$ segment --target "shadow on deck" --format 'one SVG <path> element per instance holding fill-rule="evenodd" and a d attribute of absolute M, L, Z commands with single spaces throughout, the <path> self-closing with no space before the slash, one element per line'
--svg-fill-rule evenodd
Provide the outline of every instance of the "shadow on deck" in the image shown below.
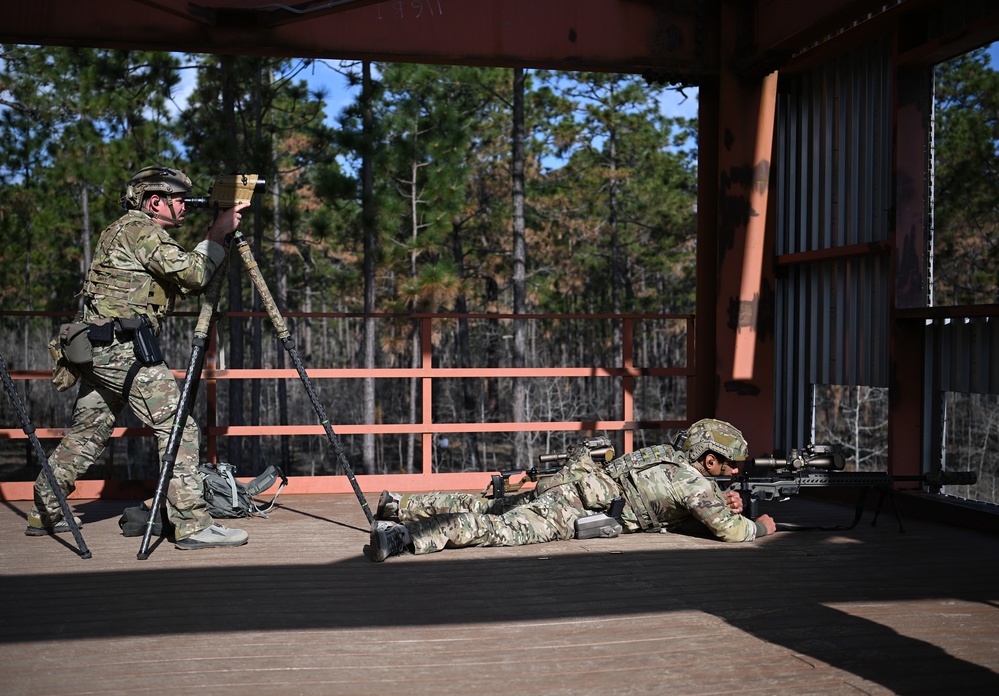
<path fill-rule="evenodd" d="M 116 519 L 128 501 L 73 501 L 93 558 L 79 558 L 68 534 L 55 539 L 23 536 L 27 503 L 0 503 L 0 596 L 4 600 L 0 645 L 0 690 L 3 694 L 178 693 L 204 688 L 213 694 L 542 694 L 710 694 L 999 693 L 999 537 L 926 521 L 907 520 L 904 534 L 884 515 L 874 528 L 866 518 L 854 531 L 781 532 L 751 544 L 729 544 L 675 535 L 647 534 L 513 548 L 453 550 L 426 556 L 405 556 L 374 565 L 362 555 L 368 525 L 353 495 L 285 496 L 271 518 L 241 521 L 252 537 L 246 547 L 183 552 L 161 542 L 146 561 L 135 560 L 140 539 L 120 537 Z M 852 510 L 822 501 L 795 499 L 770 510 L 781 521 L 827 525 L 851 521 Z"/>

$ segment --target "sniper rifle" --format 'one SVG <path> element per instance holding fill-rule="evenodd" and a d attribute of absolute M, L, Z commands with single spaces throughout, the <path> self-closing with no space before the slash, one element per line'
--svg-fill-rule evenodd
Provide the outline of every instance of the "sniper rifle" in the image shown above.
<path fill-rule="evenodd" d="M 538 456 L 539 464 L 549 464 L 544 468 L 532 467 L 528 469 L 517 469 L 500 472 L 492 475 L 490 484 L 482 492 L 483 496 L 493 498 L 502 498 L 509 494 L 516 494 L 529 482 L 536 482 L 542 478 L 554 475 L 564 467 L 570 456 L 568 452 L 544 453 Z M 613 443 L 605 435 L 584 439 L 581 444 L 587 448 L 591 457 L 595 461 L 611 461 L 616 455 Z M 518 477 L 512 481 L 510 477 Z"/>
<path fill-rule="evenodd" d="M 785 500 L 808 488 L 861 487 L 853 522 L 848 526 L 840 526 L 831 529 L 853 529 L 864 512 L 867 494 L 873 489 L 878 490 L 880 495 L 872 524 L 876 524 L 882 503 L 886 497 L 891 499 L 900 533 L 905 531 L 893 495 L 896 483 L 910 482 L 919 484 L 915 489 L 926 487 L 938 489 L 946 485 L 974 485 L 977 481 L 977 473 L 965 471 L 935 471 L 916 476 L 894 475 L 884 472 L 845 472 L 845 458 L 834 446 L 811 444 L 801 449 L 791 449 L 787 456 L 773 454 L 746 460 L 744 472 L 738 475 L 714 477 L 721 489 L 738 491 L 743 500 L 744 513 L 753 520 L 759 516 L 758 507 L 760 501 Z M 778 529 L 786 531 L 817 528 L 783 524 L 777 524 Z"/>

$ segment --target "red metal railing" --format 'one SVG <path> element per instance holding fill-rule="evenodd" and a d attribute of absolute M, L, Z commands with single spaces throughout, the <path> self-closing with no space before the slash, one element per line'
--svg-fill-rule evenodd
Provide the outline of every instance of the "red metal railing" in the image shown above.
<path fill-rule="evenodd" d="M 394 474 L 356 477 L 364 490 L 376 490 L 389 486 L 402 490 L 426 490 L 438 488 L 472 488 L 482 485 L 482 474 L 442 474 L 433 472 L 433 439 L 436 434 L 534 431 L 601 431 L 622 432 L 625 452 L 633 450 L 634 432 L 645 429 L 672 429 L 685 427 L 688 419 L 636 420 L 634 416 L 635 377 L 678 377 L 686 380 L 687 394 L 694 394 L 694 317 L 690 315 L 637 314 L 623 315 L 597 314 L 479 314 L 459 315 L 449 314 L 375 315 L 332 313 L 288 313 L 288 317 L 362 318 L 369 317 L 415 320 L 420 324 L 422 366 L 417 368 L 335 369 L 306 367 L 310 380 L 332 379 L 420 379 L 421 421 L 416 423 L 388 424 L 333 424 L 336 434 L 415 434 L 421 438 L 421 469 L 417 475 Z M 601 321 L 620 320 L 622 328 L 622 353 L 618 367 L 511 368 L 434 368 L 432 338 L 434 321 L 459 319 L 504 319 Z M 620 378 L 622 398 L 620 418 L 609 420 L 505 422 L 442 422 L 435 419 L 432 397 L 435 379 L 535 378 Z M 215 354 L 210 353 L 202 379 L 208 392 L 205 436 L 210 460 L 215 460 L 219 438 L 230 436 L 262 436 L 325 435 L 321 424 L 239 426 L 219 424 L 216 399 L 219 380 L 299 379 L 296 369 L 215 369 Z M 650 367 L 634 365 L 636 321 L 683 321 L 686 335 L 686 364 L 678 367 Z M 343 476 L 296 477 L 288 492 L 351 492 Z M 44 370 L 12 371 L 13 380 L 49 380 L 51 372 Z M 0 429 L 0 439 L 22 439 L 27 437 L 17 423 L 4 424 Z M 112 437 L 149 436 L 152 430 L 140 427 L 118 427 Z M 39 427 L 35 423 L 38 438 L 61 438 L 65 428 Z M 20 487 L 1 483 L 0 497 L 19 496 Z M 266 316 L 259 313 L 231 312 L 228 317 Z M 0 316 L 42 314 L 22 312 L 1 312 Z M 174 370 L 174 374 L 182 381 L 185 372 Z"/>

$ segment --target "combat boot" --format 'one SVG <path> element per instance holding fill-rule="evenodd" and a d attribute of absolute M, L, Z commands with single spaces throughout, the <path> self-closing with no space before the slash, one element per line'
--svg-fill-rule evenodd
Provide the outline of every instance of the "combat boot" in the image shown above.
<path fill-rule="evenodd" d="M 411 549 L 411 537 L 408 530 L 404 525 L 381 522 L 376 522 L 372 529 L 370 537 L 370 557 L 375 562 L 381 562 L 389 557 L 399 555 L 406 551 Z"/>
<path fill-rule="evenodd" d="M 387 490 L 383 490 L 380 495 L 374 517 L 378 520 L 398 520 L 399 505 L 402 495 Z"/>
<path fill-rule="evenodd" d="M 70 532 L 71 528 L 67 520 L 63 518 L 53 523 L 48 518 L 44 519 L 33 512 L 28 514 L 28 524 L 25 530 L 25 535 L 30 536 L 44 536 Z M 78 527 L 82 527 L 82 523 L 78 517 L 73 517 Z"/>
<path fill-rule="evenodd" d="M 175 548 L 182 550 L 189 550 L 206 548 L 240 546 L 247 543 L 248 535 L 243 529 L 231 529 L 217 523 L 189 537 L 176 541 Z"/>

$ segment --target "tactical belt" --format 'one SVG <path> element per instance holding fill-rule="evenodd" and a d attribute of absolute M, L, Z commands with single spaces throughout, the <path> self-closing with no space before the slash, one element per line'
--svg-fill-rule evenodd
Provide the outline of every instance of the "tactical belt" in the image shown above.
<path fill-rule="evenodd" d="M 151 366 L 161 363 L 164 359 L 155 337 L 152 324 L 148 317 L 142 315 L 132 318 L 117 318 L 110 322 L 90 325 L 88 332 L 91 342 L 109 344 L 117 337 L 120 343 L 133 342 L 136 360 L 131 366 L 126 376 L 123 386 L 123 395 L 128 398 L 136 375 L 142 367 Z"/>

